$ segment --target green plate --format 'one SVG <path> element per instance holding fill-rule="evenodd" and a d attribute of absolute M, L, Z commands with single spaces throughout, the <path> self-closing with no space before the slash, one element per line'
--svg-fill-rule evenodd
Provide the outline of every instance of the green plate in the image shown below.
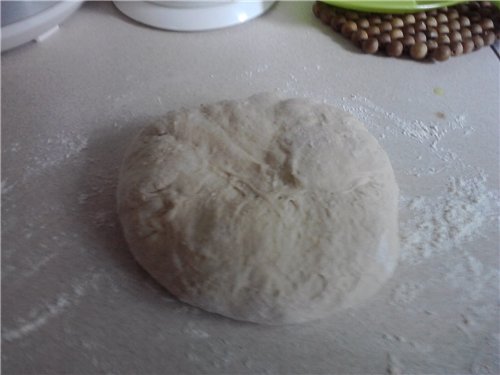
<path fill-rule="evenodd" d="M 441 7 L 454 5 L 464 1 L 442 0 L 444 1 L 428 0 L 407 0 L 385 1 L 375 1 L 363 0 L 359 1 L 341 0 L 321 0 L 324 2 L 342 8 L 366 12 L 383 13 L 405 13 L 428 10 Z"/>

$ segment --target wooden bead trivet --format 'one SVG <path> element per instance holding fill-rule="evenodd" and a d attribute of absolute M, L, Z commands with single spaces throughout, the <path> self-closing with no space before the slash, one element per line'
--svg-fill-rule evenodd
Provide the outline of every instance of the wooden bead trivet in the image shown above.
<path fill-rule="evenodd" d="M 458 56 L 493 44 L 500 36 L 500 11 L 496 6 L 487 1 L 481 1 L 459 4 L 452 7 L 444 7 L 416 13 L 394 14 L 367 13 L 347 10 L 318 1 L 313 4 L 313 11 L 316 17 L 336 31 L 348 38 L 366 53 L 385 52 L 388 56 L 395 57 L 407 55 L 416 60 L 431 59 L 439 61 L 445 61 L 451 56 Z"/>

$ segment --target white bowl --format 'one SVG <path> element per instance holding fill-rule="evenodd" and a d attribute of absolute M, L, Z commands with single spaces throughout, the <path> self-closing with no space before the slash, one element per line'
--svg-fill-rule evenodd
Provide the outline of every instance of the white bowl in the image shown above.
<path fill-rule="evenodd" d="M 39 38 L 46 33 L 51 31 L 78 9 L 83 1 L 59 1 L 47 2 L 25 1 L 14 1 L 2 2 L 1 52 L 11 49 L 35 39 Z"/>
<path fill-rule="evenodd" d="M 119 10 L 131 18 L 141 23 L 158 28 L 179 31 L 197 31 L 215 29 L 239 24 L 259 16 L 271 7 L 274 1 L 250 1 L 133 1 L 114 1 L 114 3 Z"/>

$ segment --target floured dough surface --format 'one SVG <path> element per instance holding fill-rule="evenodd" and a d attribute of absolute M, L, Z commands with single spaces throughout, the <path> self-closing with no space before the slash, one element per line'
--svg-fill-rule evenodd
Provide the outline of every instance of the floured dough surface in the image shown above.
<path fill-rule="evenodd" d="M 393 272 L 398 258 L 398 189 L 389 159 L 376 140 L 361 123 L 345 112 L 303 99 L 282 100 L 270 94 L 260 94 L 241 101 L 229 101 L 171 112 L 155 124 L 144 129 L 129 148 L 121 170 L 118 191 L 119 214 L 126 238 L 136 259 L 157 280 L 182 301 L 236 319 L 269 324 L 301 322 L 325 317 L 337 309 L 353 305 L 374 294 Z"/>

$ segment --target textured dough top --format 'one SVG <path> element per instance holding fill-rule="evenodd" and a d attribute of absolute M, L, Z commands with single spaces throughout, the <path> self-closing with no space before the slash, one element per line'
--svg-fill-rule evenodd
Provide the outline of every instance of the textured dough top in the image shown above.
<path fill-rule="evenodd" d="M 322 317 L 341 307 L 350 306 L 373 294 L 391 274 L 397 262 L 398 249 L 397 228 L 398 189 L 388 157 L 375 139 L 360 122 L 348 114 L 326 105 L 313 103 L 304 99 L 281 100 L 271 94 L 259 94 L 242 101 L 228 101 L 170 112 L 161 120 L 141 132 L 128 151 L 121 170 L 118 194 L 119 213 L 127 240 L 136 259 L 167 289 L 183 301 L 233 318 L 272 324 L 304 321 Z"/>

